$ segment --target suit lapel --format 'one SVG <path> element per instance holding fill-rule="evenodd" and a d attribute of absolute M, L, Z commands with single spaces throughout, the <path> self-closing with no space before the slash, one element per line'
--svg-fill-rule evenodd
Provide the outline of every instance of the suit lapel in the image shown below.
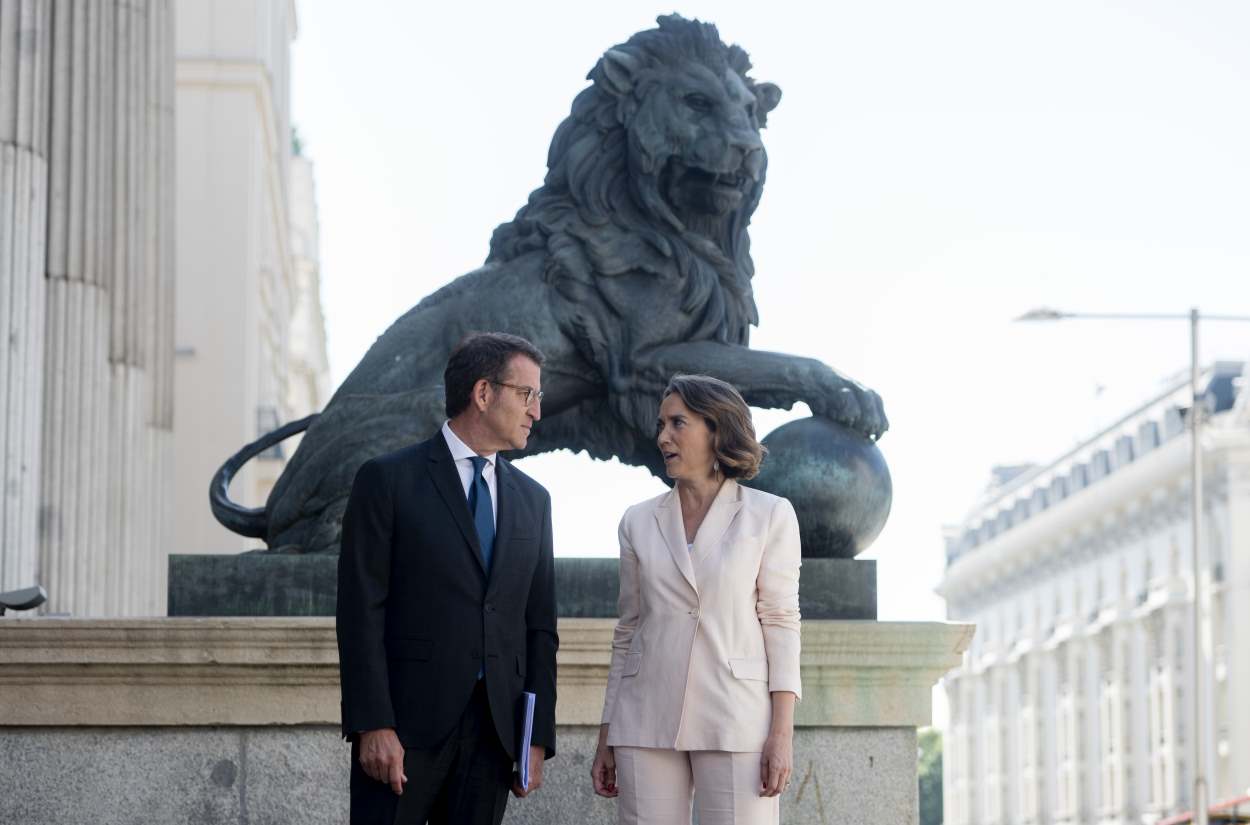
<path fill-rule="evenodd" d="M 696 567 L 700 565 L 719 547 L 726 532 L 742 506 L 741 491 L 735 480 L 727 479 L 723 483 L 696 534 L 692 555 L 692 561 Z"/>
<path fill-rule="evenodd" d="M 470 515 L 462 483 L 444 436 L 440 432 L 433 437 L 429 455 L 429 469 L 433 483 L 446 505 L 459 529 L 469 546 L 480 569 L 485 573 L 486 569 L 476 529 Z"/>
<path fill-rule="evenodd" d="M 661 533 L 669 550 L 674 562 L 697 595 L 698 591 L 691 554 L 686 545 L 684 528 L 681 509 L 677 491 L 675 487 L 661 499 L 655 510 L 655 516 Z"/>

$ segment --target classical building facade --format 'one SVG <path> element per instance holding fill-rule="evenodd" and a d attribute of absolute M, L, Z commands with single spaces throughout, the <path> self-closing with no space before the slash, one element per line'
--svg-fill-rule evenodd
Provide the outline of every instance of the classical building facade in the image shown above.
<path fill-rule="evenodd" d="M 40 584 L 50 593 L 45 612 L 78 616 L 162 615 L 165 610 L 167 556 L 170 552 L 237 551 L 245 544 L 213 523 L 207 505 L 207 482 L 219 462 L 262 431 L 321 407 L 328 393 L 324 324 L 320 307 L 316 209 L 311 164 L 292 153 L 288 87 L 290 43 L 295 34 L 295 6 L 288 0 L 6 0 L 0 4 L 0 342 L 0 591 Z M 283 465 L 277 452 L 247 468 L 235 496 L 261 501 Z"/>
<path fill-rule="evenodd" d="M 290 119 L 290 46 L 297 33 L 294 4 L 288 0 L 179 0 L 177 7 L 177 287 L 174 510 L 179 532 L 168 550 L 174 553 L 240 552 L 258 543 L 228 532 L 214 521 L 207 504 L 208 481 L 226 458 L 264 432 L 321 408 L 328 396 L 328 371 L 319 285 L 317 218 L 311 163 L 294 153 Z M 294 445 L 287 443 L 245 466 L 232 485 L 232 498 L 253 505 L 262 504 Z"/>
<path fill-rule="evenodd" d="M 1044 466 L 999 468 L 995 483 L 959 527 L 947 530 L 947 569 L 940 587 L 951 619 L 976 622 L 979 630 L 961 666 L 944 681 L 951 711 L 944 758 L 945 822 L 950 825 L 1137 825 L 1190 809 L 1194 771 L 1191 734 L 1202 725 L 1203 759 L 1212 802 L 1243 795 L 1250 784 L 1250 443 L 1250 394 L 1240 363 L 1219 363 L 1203 373 L 1208 420 L 1203 437 L 1205 527 L 1200 544 L 1206 643 L 1194 651 L 1187 380 L 1176 385 L 1085 443 Z M 1193 718 L 1193 656 L 1203 671 L 1202 719 Z"/>
<path fill-rule="evenodd" d="M 170 0 L 6 0 L 0 4 L 0 342 L 0 590 L 40 584 L 49 592 L 47 611 L 81 616 L 153 614 L 163 611 L 165 556 L 171 533 L 170 481 L 172 449 L 174 281 L 173 277 L 174 93 L 173 17 Z"/>

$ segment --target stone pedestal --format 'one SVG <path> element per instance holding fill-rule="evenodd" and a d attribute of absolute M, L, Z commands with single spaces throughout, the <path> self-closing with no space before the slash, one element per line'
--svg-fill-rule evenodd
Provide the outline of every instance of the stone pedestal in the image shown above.
<path fill-rule="evenodd" d="M 87 821 L 104 825 L 182 821 L 205 823 L 341 823 L 346 821 L 348 750 L 338 735 L 339 689 L 333 620 L 321 618 L 73 620 L 5 618 L 0 625 L 0 761 L 0 821 L 37 825 Z M 929 723 L 931 684 L 958 662 L 973 633 L 970 624 L 815 621 L 803 622 L 803 698 L 797 718 L 795 783 L 782 800 L 783 822 L 908 825 L 917 821 L 915 727 Z M 530 800 L 511 800 L 505 823 L 570 823 L 614 824 L 616 803 L 593 796 L 588 775 L 610 657 L 611 619 L 561 619 L 557 716 L 559 756 L 547 766 L 545 786 Z"/>
<path fill-rule="evenodd" d="M 327 616 L 334 615 L 338 556 L 255 552 L 236 555 L 170 555 L 168 611 L 170 616 Z M 876 619 L 876 561 L 838 558 L 804 558 L 800 580 L 800 608 L 803 619 Z M 556 559 L 556 588 L 560 617 L 613 618 L 617 617 L 618 559 L 612 558 L 562 557 Z"/>
<path fill-rule="evenodd" d="M 251 552 L 239 554 L 215 555 L 171 555 L 169 559 L 168 582 L 168 615 L 172 617 L 215 616 L 223 617 L 262 616 L 334 616 L 337 588 L 338 555 L 290 554 Z"/>

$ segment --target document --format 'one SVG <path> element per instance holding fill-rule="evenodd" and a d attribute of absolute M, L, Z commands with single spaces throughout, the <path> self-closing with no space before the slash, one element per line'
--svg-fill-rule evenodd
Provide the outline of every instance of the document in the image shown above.
<path fill-rule="evenodd" d="M 531 692 L 523 692 L 519 707 L 520 727 L 520 740 L 517 752 L 517 758 L 519 785 L 524 790 L 529 790 L 529 755 L 531 744 L 536 694 Z"/>

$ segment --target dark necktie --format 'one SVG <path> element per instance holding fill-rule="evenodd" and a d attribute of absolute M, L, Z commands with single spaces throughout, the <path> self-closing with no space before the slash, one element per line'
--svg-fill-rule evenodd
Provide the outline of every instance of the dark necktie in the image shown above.
<path fill-rule="evenodd" d="M 492 499 L 489 488 L 483 476 L 483 470 L 488 460 L 480 456 L 473 456 L 469 459 L 473 465 L 474 472 L 468 495 L 468 506 L 474 521 L 486 570 L 490 571 L 495 533 Z"/>

